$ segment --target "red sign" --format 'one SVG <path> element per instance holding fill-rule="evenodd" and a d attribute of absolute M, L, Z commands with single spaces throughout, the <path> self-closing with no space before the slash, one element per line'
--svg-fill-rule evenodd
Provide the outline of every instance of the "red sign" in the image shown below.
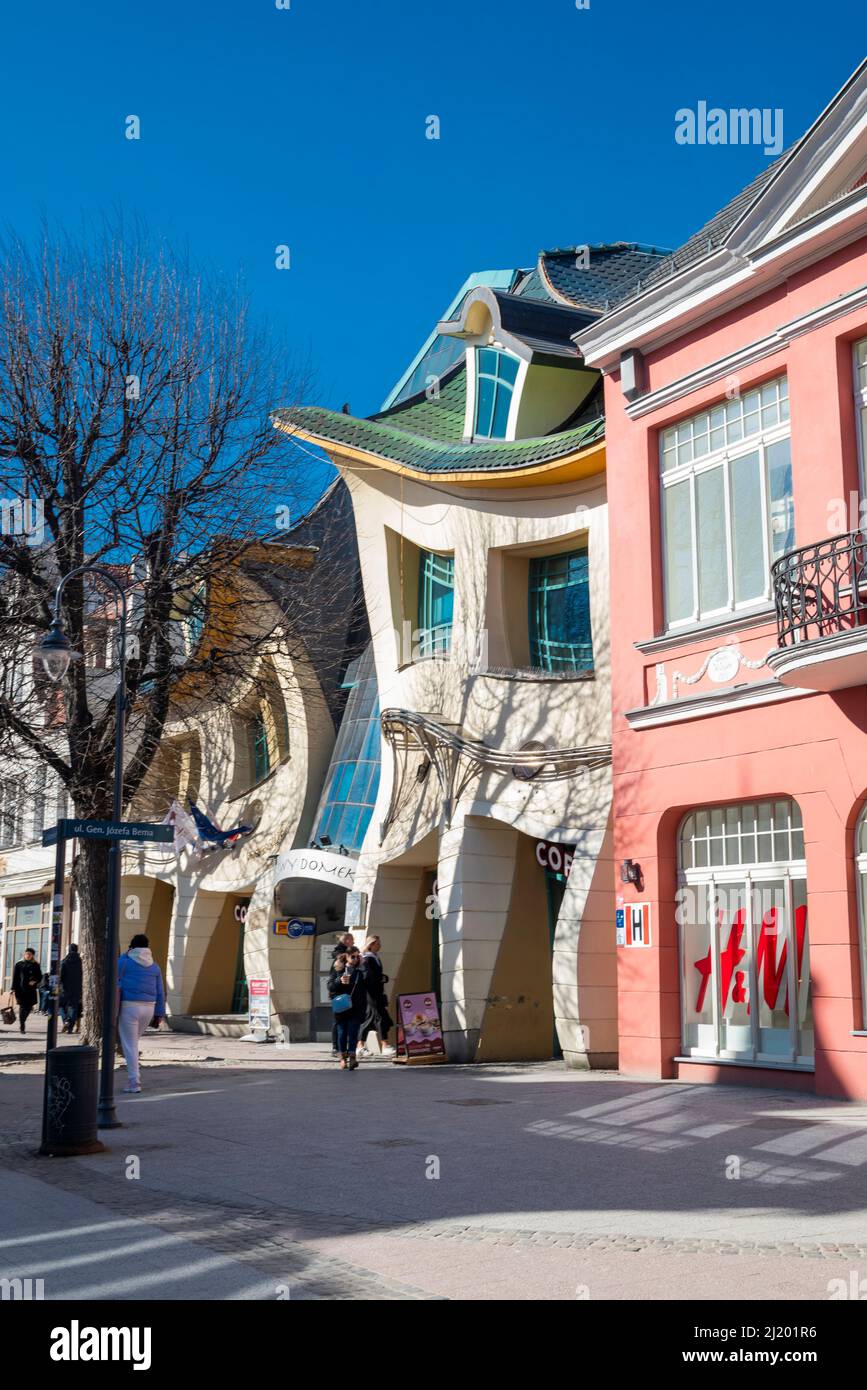
<path fill-rule="evenodd" d="M 768 909 L 763 918 L 756 950 L 756 976 L 761 986 L 766 1006 L 772 1011 L 780 1007 L 780 995 L 785 992 L 783 1008 L 788 1015 L 789 1003 L 786 975 L 788 941 L 783 938 L 781 950 L 777 908 Z M 751 1008 L 747 998 L 746 971 L 738 968 L 746 955 L 746 948 L 741 945 L 746 928 L 745 909 L 740 908 L 734 917 L 726 946 L 720 949 L 721 1008 L 724 1013 L 730 997 L 733 1003 L 747 1003 L 747 1014 Z M 697 1014 L 702 1014 L 711 973 L 711 948 L 706 955 L 693 963 L 700 976 L 695 1009 Z M 807 908 L 803 905 L 795 908 L 795 934 L 797 954 L 797 974 L 800 979 L 806 938 Z M 718 913 L 718 928 L 723 929 L 722 913 Z"/>

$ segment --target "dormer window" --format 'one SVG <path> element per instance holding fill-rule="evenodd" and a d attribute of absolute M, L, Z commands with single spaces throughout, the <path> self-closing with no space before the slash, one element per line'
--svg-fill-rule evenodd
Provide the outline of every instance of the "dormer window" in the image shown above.
<path fill-rule="evenodd" d="M 476 349 L 476 404 L 474 434 L 477 439 L 505 439 L 514 387 L 519 367 L 519 359 L 492 348 Z"/>

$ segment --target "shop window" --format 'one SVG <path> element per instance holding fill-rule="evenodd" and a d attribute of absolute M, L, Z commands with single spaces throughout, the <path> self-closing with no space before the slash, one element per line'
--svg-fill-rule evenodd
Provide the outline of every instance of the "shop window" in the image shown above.
<path fill-rule="evenodd" d="M 480 439 L 506 439 L 508 422 L 514 387 L 518 372 L 519 360 L 507 354 L 490 348 L 476 349 L 476 395 L 474 435 Z"/>
<path fill-rule="evenodd" d="M 450 650 L 451 645 L 454 605 L 455 564 L 453 556 L 421 551 L 419 567 L 418 606 L 418 653 L 420 657 L 434 657 L 443 655 Z"/>
<path fill-rule="evenodd" d="M 683 821 L 679 839 L 679 884 L 677 918 L 680 932 L 683 1047 L 687 1056 L 811 1067 L 814 1049 L 810 985 L 804 833 L 799 806 L 790 798 L 694 811 Z"/>
<path fill-rule="evenodd" d="M 10 989 L 15 962 L 22 958 L 25 949 L 32 948 L 36 954 L 36 961 L 45 971 L 48 966 L 48 938 L 49 902 L 47 898 L 32 898 L 6 899 L 6 922 L 3 936 L 2 991 Z"/>
<path fill-rule="evenodd" d="M 665 601 L 669 628 L 722 616 L 770 602 L 770 564 L 795 545 L 787 379 L 783 376 L 660 432 L 660 444 Z"/>
<path fill-rule="evenodd" d="M 532 558 L 529 569 L 529 615 L 530 663 L 532 667 L 551 672 L 593 671 L 593 652 L 590 620 L 588 552 L 586 548 L 561 554 Z"/>

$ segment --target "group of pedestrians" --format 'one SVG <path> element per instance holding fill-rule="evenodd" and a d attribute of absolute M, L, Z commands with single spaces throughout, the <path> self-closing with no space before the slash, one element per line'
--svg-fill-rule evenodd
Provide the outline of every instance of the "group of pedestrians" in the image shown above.
<path fill-rule="evenodd" d="M 118 964 L 117 1015 L 118 1035 L 128 1072 L 125 1093 L 135 1094 L 141 1091 L 139 1044 L 142 1034 L 151 1023 L 159 1027 L 166 1013 L 164 985 L 161 970 L 154 960 L 147 935 L 137 934 L 132 938 L 128 950 L 120 956 Z M 16 1002 L 20 1032 L 25 1034 L 27 1020 L 37 1006 L 39 993 L 44 983 L 50 988 L 50 976 L 44 974 L 32 948 L 26 948 L 13 970 L 11 992 Z M 60 965 L 60 1014 L 63 1019 L 63 1033 L 80 1032 L 83 991 L 82 959 L 77 945 L 73 943 Z"/>
<path fill-rule="evenodd" d="M 11 991 L 17 1005 L 20 1032 L 25 1035 L 27 1019 L 39 1003 L 41 1013 L 51 1013 L 50 976 L 42 971 L 33 948 L 25 948 L 21 959 L 14 966 Z M 77 944 L 72 943 L 60 966 L 60 987 L 59 1010 L 63 1023 L 63 1033 L 79 1032 L 83 993 L 83 978 L 82 963 Z"/>
<path fill-rule="evenodd" d="M 379 1042 L 381 1055 L 394 1056 L 394 1048 L 388 1044 L 388 1035 L 394 1024 L 389 1012 L 385 988 L 388 978 L 384 973 L 380 958 L 381 942 L 378 936 L 367 937 L 362 951 L 355 945 L 353 935 L 347 932 L 340 937 L 333 951 L 333 962 L 328 981 L 328 993 L 331 998 L 334 1017 L 332 1040 L 332 1055 L 339 1059 L 341 1068 L 352 1070 L 358 1067 L 360 1058 L 372 1055 L 365 1044 L 371 1033 L 375 1033 Z"/>

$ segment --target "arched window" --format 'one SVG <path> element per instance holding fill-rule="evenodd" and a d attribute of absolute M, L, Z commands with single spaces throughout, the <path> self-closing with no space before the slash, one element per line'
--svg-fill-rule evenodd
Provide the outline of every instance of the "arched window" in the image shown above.
<path fill-rule="evenodd" d="M 475 436 L 481 439 L 505 439 L 507 435 L 508 421 L 514 387 L 520 363 L 517 359 L 504 352 L 489 348 L 477 349 Z"/>
<path fill-rule="evenodd" d="M 677 917 L 680 933 L 683 1044 L 685 1055 L 773 1065 L 812 1066 L 814 1046 L 810 991 L 805 850 L 801 812 L 795 800 L 783 799 L 696 810 L 683 819 L 679 837 L 679 884 Z"/>
<path fill-rule="evenodd" d="M 867 802 L 860 814 L 856 830 L 856 867 L 858 875 L 859 919 L 859 938 L 862 990 L 862 1004 L 861 1027 L 867 1030 Z"/>

